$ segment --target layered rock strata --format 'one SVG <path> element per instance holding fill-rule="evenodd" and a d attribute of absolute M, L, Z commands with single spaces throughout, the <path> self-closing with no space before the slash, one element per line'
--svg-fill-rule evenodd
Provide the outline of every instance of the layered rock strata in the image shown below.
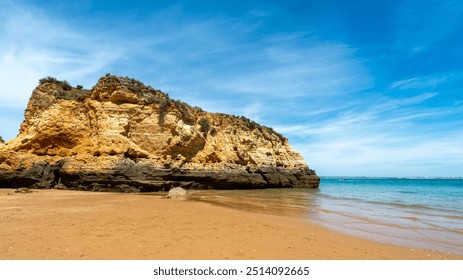
<path fill-rule="evenodd" d="M 133 79 L 111 75 L 106 75 L 89 91 L 52 78 L 42 79 L 30 98 L 18 137 L 6 143 L 0 143 L 0 187 L 63 188 L 102 191 L 119 191 L 126 192 L 166 190 L 179 186 L 186 188 L 244 189 L 251 188 L 319 187 L 319 178 L 306 164 L 300 154 L 289 145 L 287 139 L 273 130 L 242 117 L 207 112 L 172 99 L 162 92 Z"/>

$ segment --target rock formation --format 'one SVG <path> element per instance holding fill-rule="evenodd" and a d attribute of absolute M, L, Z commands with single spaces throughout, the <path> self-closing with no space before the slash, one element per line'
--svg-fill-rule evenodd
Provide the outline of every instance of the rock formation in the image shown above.
<path fill-rule="evenodd" d="M 53 78 L 41 79 L 38 87 L 33 92 L 25 111 L 25 119 L 21 125 L 19 135 L 14 139 L 0 146 L 0 187 L 63 188 L 102 191 L 116 191 L 127 192 L 168 190 L 174 187 L 193 188 L 218 188 L 318 187 L 319 179 L 313 170 L 309 169 L 300 154 L 289 145 L 287 139 L 273 130 L 242 117 L 206 112 L 197 107 L 192 107 L 182 102 L 170 99 L 167 95 L 136 80 L 107 74 L 90 90 L 85 90 L 81 86 L 73 87 L 66 82 L 60 82 Z"/>
<path fill-rule="evenodd" d="M 170 189 L 166 198 L 175 199 L 181 200 L 186 198 L 187 194 L 187 191 L 184 189 L 180 187 L 175 187 L 171 189 Z"/>

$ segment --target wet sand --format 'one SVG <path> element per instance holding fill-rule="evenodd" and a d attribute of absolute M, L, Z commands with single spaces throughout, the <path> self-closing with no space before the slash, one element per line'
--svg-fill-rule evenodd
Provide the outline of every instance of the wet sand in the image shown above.
<path fill-rule="evenodd" d="M 220 207 L 202 202 L 169 200 L 160 195 L 101 193 L 55 190 L 41 190 L 25 194 L 15 193 L 13 189 L 0 189 L 0 259 L 50 259 L 54 260 L 105 259 L 253 259 L 414 259 L 463 259 L 462 255 L 452 255 L 436 252 L 388 245 L 337 233 L 318 225 L 310 223 L 301 218 L 255 213 Z"/>

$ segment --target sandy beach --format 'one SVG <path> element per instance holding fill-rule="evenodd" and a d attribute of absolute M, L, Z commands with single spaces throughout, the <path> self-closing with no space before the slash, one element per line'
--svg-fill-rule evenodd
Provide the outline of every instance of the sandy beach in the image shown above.
<path fill-rule="evenodd" d="M 338 233 L 296 217 L 288 217 L 243 211 L 225 208 L 200 202 L 169 200 L 160 195 L 101 193 L 58 190 L 40 190 L 25 194 L 17 193 L 12 189 L 0 189 L 0 259 L 50 259 L 54 260 L 107 259 L 300 259 L 463 259 L 462 255 L 452 255 L 436 252 L 388 245 L 361 239 Z"/>

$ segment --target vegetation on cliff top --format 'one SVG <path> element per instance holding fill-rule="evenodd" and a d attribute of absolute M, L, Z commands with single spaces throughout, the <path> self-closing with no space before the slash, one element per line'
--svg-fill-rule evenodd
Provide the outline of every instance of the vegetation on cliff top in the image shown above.
<path fill-rule="evenodd" d="M 50 84 L 54 85 L 57 87 L 56 92 L 54 92 L 55 96 L 60 99 L 71 100 L 75 100 L 82 101 L 85 97 L 89 90 L 85 89 L 80 85 L 77 85 L 75 88 L 70 85 L 66 80 L 61 81 L 53 77 L 49 76 L 46 77 L 39 80 L 39 85 L 43 85 Z"/>

